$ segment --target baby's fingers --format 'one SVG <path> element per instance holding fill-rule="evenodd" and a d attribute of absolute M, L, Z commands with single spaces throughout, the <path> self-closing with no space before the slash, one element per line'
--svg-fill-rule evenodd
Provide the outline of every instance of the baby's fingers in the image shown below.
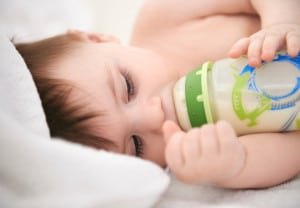
<path fill-rule="evenodd" d="M 219 121 L 217 124 L 218 134 L 220 138 L 220 155 L 221 153 L 220 161 L 223 167 L 223 170 L 228 170 L 223 172 L 223 179 L 229 178 L 234 176 L 238 174 L 244 166 L 246 158 L 246 151 L 244 147 L 238 140 L 236 134 L 234 130 L 230 124 L 224 121 Z"/>
<path fill-rule="evenodd" d="M 235 43 L 232 47 L 229 52 L 229 56 L 232 58 L 237 58 L 242 55 L 245 55 L 247 52 L 250 41 L 250 38 L 248 37 L 244 37 L 246 38 L 242 38 Z"/>
<path fill-rule="evenodd" d="M 288 54 L 293 57 L 297 56 L 300 50 L 300 32 L 292 31 L 294 32 L 289 32 L 287 35 L 287 40 L 286 42 Z"/>
<path fill-rule="evenodd" d="M 248 58 L 249 65 L 253 66 L 254 67 L 258 67 L 261 63 L 261 57 L 262 47 L 264 39 L 264 36 L 260 35 L 254 35 L 251 39 L 251 41 L 249 45 L 247 54 Z"/>
<path fill-rule="evenodd" d="M 167 121 L 163 124 L 162 131 L 163 129 L 164 139 L 167 144 L 169 140 L 174 133 L 181 131 L 180 127 L 174 122 L 172 121 L 167 120 L 169 121 Z"/>
<path fill-rule="evenodd" d="M 171 121 L 166 121 L 163 126 L 163 129 L 164 139 L 166 143 L 165 156 L 166 161 L 168 165 L 172 170 L 176 170 L 181 169 L 184 164 L 184 161 L 182 153 L 182 138 L 184 135 L 184 131 L 183 133 L 177 124 Z"/>
<path fill-rule="evenodd" d="M 264 40 L 263 43 L 261 55 L 261 59 L 265 61 L 272 61 L 275 56 L 276 53 L 278 49 L 282 47 L 283 43 L 283 40 L 281 36 L 275 34 L 273 35 L 267 35 Z"/>
<path fill-rule="evenodd" d="M 165 158 L 167 163 L 171 170 L 172 170 L 176 173 L 182 170 L 184 165 L 184 157 L 182 151 L 182 144 L 184 133 L 182 132 L 176 132 L 174 135 L 170 136 L 170 137 L 167 144 L 166 143 L 165 154 Z"/>

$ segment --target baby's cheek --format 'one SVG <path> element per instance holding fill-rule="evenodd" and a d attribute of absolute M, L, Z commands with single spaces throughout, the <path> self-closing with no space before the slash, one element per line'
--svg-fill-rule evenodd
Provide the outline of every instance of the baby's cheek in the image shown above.
<path fill-rule="evenodd" d="M 144 158 L 151 161 L 164 168 L 165 166 L 166 168 L 165 152 L 166 146 L 164 141 L 162 137 L 161 138 L 157 137 L 157 139 L 151 139 L 157 141 L 153 141 L 145 146 L 146 150 L 145 148 Z"/>

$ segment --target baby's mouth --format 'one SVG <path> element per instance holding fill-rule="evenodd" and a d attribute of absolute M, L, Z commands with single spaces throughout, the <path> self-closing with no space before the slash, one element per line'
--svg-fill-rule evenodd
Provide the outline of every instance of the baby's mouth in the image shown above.
<path fill-rule="evenodd" d="M 163 89 L 162 92 L 161 96 L 163 112 L 164 112 L 165 121 L 167 120 L 171 120 L 177 123 L 178 125 L 178 120 L 176 115 L 174 102 L 173 99 L 173 88 L 175 83 L 173 82 L 172 82 Z"/>

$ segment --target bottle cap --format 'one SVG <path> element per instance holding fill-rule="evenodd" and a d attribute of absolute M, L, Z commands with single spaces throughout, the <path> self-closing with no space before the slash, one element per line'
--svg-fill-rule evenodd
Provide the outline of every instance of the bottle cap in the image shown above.
<path fill-rule="evenodd" d="M 198 127 L 204 124 L 213 122 L 211 110 L 209 102 L 209 96 L 207 78 L 207 72 L 212 69 L 213 62 L 205 62 L 202 66 L 198 67 L 186 75 L 185 91 L 187 110 L 190 122 L 192 127 Z"/>

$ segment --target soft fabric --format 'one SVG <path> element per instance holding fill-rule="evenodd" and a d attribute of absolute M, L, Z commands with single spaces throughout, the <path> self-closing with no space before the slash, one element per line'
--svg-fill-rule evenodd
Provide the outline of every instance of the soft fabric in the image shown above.
<path fill-rule="evenodd" d="M 49 138 L 49 131 L 47 126 L 45 117 L 38 94 L 31 75 L 24 62 L 19 54 L 14 47 L 9 38 L 7 34 L 7 37 L 3 31 L 0 35 L 0 84 L 0 96 L 1 94 L 0 100 L 1 112 L 5 112 L 13 116 L 16 120 L 16 121 L 30 132 Z M 13 125 L 11 130 L 14 130 Z"/>
<path fill-rule="evenodd" d="M 286 183 L 271 188 L 258 190 L 229 190 L 216 187 L 201 185 L 187 185 L 180 182 L 174 177 L 172 177 L 170 186 L 159 202 L 154 208 L 181 208 L 185 207 L 190 208 L 300 208 L 300 177 L 294 179 Z"/>
<path fill-rule="evenodd" d="M 90 7 L 85 3 L 92 0 L 25 0 L 27 1 L 19 0 L 0 0 L 0 28 L 13 37 L 15 41 L 31 41 L 51 36 L 58 33 L 62 33 L 71 28 L 75 28 L 83 30 L 91 30 L 94 24 L 94 20 L 92 17 Z"/>
<path fill-rule="evenodd" d="M 28 207 L 32 208 L 55 207 L 73 207 L 135 207 L 139 208 L 152 206 L 157 201 L 168 185 L 169 177 L 161 168 L 149 162 L 132 157 L 94 150 L 90 148 L 56 139 L 50 139 L 49 133 L 40 100 L 29 70 L 9 39 L 2 35 L 0 41 L 0 116 L 0 207 Z"/>

